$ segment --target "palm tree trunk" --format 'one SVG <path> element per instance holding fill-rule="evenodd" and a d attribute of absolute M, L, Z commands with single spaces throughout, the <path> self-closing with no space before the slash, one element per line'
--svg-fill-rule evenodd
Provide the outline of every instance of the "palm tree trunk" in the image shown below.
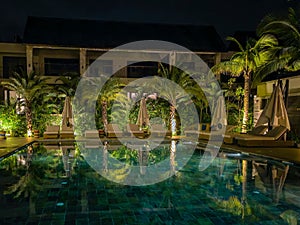
<path fill-rule="evenodd" d="M 32 114 L 31 105 L 29 101 L 27 100 L 25 100 L 25 113 L 27 125 L 27 133 L 29 136 L 32 135 Z"/>
<path fill-rule="evenodd" d="M 175 106 L 171 105 L 170 106 L 170 126 L 172 133 L 172 135 L 174 135 L 176 131 L 176 125 L 175 110 Z"/>
<path fill-rule="evenodd" d="M 243 107 L 244 109 L 242 125 L 242 133 L 246 133 L 247 131 L 247 126 L 249 114 L 249 106 L 250 88 L 250 74 L 247 74 L 247 72 L 244 76 L 244 107 Z"/>
<path fill-rule="evenodd" d="M 107 101 L 103 100 L 105 101 L 102 101 L 102 120 L 104 128 L 104 131 L 107 132 L 107 126 L 108 122 L 107 115 Z"/>

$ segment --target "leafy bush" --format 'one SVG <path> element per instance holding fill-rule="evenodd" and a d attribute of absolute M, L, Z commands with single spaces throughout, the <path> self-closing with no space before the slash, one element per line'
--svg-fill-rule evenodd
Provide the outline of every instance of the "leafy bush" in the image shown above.
<path fill-rule="evenodd" d="M 10 104 L 7 103 L 3 105 L 0 105 L 0 129 L 5 131 L 11 135 L 14 136 L 22 136 L 27 133 L 26 132 L 26 121 L 25 116 L 21 115 L 18 115 L 16 111 L 16 101 L 12 99 Z"/>

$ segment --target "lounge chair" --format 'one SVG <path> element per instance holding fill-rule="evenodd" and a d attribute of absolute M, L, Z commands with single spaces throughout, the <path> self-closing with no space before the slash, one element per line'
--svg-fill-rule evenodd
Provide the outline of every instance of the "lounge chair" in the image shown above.
<path fill-rule="evenodd" d="M 285 127 L 281 126 L 278 126 L 269 131 L 264 135 L 253 135 L 239 136 L 235 137 L 235 141 L 236 140 L 238 145 L 242 146 L 253 147 L 290 147 L 294 146 L 294 141 L 289 141 L 291 140 L 285 141 L 280 138 L 289 130 Z"/>
<path fill-rule="evenodd" d="M 136 124 L 128 124 L 127 127 L 127 131 L 131 134 L 131 138 L 132 137 L 144 138 L 145 136 L 144 131 L 142 130 L 140 130 L 139 126 Z"/>
<path fill-rule="evenodd" d="M 198 124 L 194 125 L 188 127 L 184 129 L 184 134 L 187 136 L 195 135 L 196 133 L 198 136 L 202 128 L 200 124 L 196 125 Z"/>
<path fill-rule="evenodd" d="M 233 138 L 231 138 L 229 134 L 235 127 L 234 125 L 226 125 L 225 135 L 222 131 L 223 130 L 219 130 L 212 128 L 211 131 L 206 131 L 202 130 L 202 126 L 200 123 L 198 126 L 198 129 L 195 129 L 195 126 L 192 130 L 187 129 L 185 132 L 186 136 L 190 136 L 194 134 L 198 135 L 198 138 L 201 140 L 207 140 L 205 141 L 212 140 L 219 140 L 223 138 L 223 141 L 229 142 L 233 142 Z"/>
<path fill-rule="evenodd" d="M 73 139 L 75 138 L 74 131 L 72 127 L 69 127 L 65 125 L 63 125 L 61 130 L 60 133 L 60 138 L 63 139 Z"/>
<path fill-rule="evenodd" d="M 153 136 L 160 137 L 164 136 L 165 137 L 170 137 L 172 136 L 172 132 L 171 131 L 166 129 L 167 128 L 160 124 L 153 124 L 152 126 L 151 124 L 151 129 L 150 129 L 152 137 Z"/>
<path fill-rule="evenodd" d="M 106 135 L 109 139 L 110 138 L 121 136 L 123 135 L 123 131 L 120 130 L 117 124 L 107 124 L 107 128 Z"/>
<path fill-rule="evenodd" d="M 60 126 L 58 125 L 50 125 L 52 126 L 48 126 L 47 125 L 46 130 L 43 135 L 44 137 L 44 139 L 58 139 L 59 137 L 60 130 Z"/>
<path fill-rule="evenodd" d="M 86 130 L 85 133 L 85 138 L 88 139 L 92 139 L 99 138 L 99 131 L 95 129 L 96 130 Z"/>
<path fill-rule="evenodd" d="M 267 132 L 268 128 L 267 126 L 262 125 L 260 126 L 254 127 L 252 130 L 247 133 L 243 134 L 230 132 L 227 128 L 226 131 L 224 135 L 224 143 L 227 144 L 233 144 L 237 142 L 235 138 L 238 137 L 248 137 L 250 135 L 263 135 Z"/>

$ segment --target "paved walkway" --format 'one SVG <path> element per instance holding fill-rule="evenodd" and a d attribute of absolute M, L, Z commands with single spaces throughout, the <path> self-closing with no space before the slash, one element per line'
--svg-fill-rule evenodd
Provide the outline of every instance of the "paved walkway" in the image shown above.
<path fill-rule="evenodd" d="M 291 162 L 295 163 L 300 164 L 300 148 L 287 148 L 277 147 L 279 148 L 273 147 L 243 147 L 235 145 L 229 145 L 223 144 L 222 147 L 223 149 L 228 150 L 246 153 L 253 154 L 261 156 L 265 156 L 280 160 Z M 58 140 L 60 139 L 54 140 L 43 140 L 42 138 L 38 139 L 33 138 L 13 137 L 9 137 L 5 140 L 0 140 L 0 159 L 5 155 L 12 153 L 22 146 L 29 144 L 35 140 L 43 142 L 63 141 L 74 141 L 72 140 Z M 205 146 L 205 143 L 200 143 Z M 85 139 L 81 139 L 82 141 Z"/>
<path fill-rule="evenodd" d="M 34 138 L 16 137 L 8 137 L 5 139 L 1 139 L 0 142 L 0 159 L 5 155 L 12 153 L 23 146 L 24 146 L 31 143 L 36 139 Z"/>

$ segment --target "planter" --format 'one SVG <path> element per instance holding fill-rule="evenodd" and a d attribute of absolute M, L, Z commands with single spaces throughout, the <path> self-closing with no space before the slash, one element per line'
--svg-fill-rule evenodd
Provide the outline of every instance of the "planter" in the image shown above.
<path fill-rule="evenodd" d="M 0 133 L 0 139 L 6 139 L 6 131 L 1 130 Z"/>

